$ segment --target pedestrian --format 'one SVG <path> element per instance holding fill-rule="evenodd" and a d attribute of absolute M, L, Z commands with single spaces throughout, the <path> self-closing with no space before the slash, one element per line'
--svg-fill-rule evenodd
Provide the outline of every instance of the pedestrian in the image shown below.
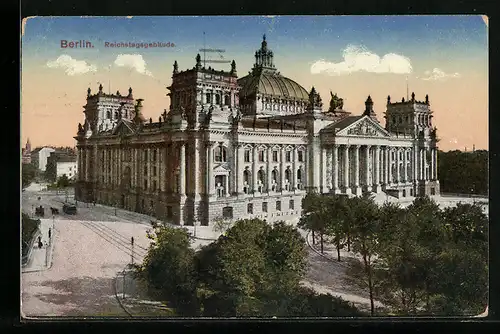
<path fill-rule="evenodd" d="M 49 228 L 48 233 L 48 237 L 50 241 L 51 238 L 51 229 Z"/>

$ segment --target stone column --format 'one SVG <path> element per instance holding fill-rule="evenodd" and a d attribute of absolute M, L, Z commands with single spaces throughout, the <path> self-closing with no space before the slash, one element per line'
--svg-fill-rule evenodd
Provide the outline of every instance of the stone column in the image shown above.
<path fill-rule="evenodd" d="M 280 191 L 282 192 L 284 191 L 285 181 L 285 145 L 283 145 L 280 150 L 280 157 L 279 155 L 280 162 L 279 160 L 280 166 Z M 292 180 L 289 180 L 289 187 L 291 187 L 291 184 Z"/>
<path fill-rule="evenodd" d="M 257 174 L 258 170 L 257 167 L 258 153 L 258 149 L 257 145 L 254 145 L 253 150 L 252 172 L 252 184 L 253 194 L 255 195 L 257 192 Z"/>
<path fill-rule="evenodd" d="M 424 168 L 424 180 L 428 181 L 427 180 L 429 179 L 427 171 L 427 156 L 428 148 L 425 148 L 423 153 L 423 157 L 424 163 L 423 162 Z"/>
<path fill-rule="evenodd" d="M 413 149 L 413 165 L 412 167 L 414 182 L 416 182 L 419 180 L 418 165 L 419 167 L 418 159 L 419 161 L 418 149 L 419 148 L 415 147 Z"/>
<path fill-rule="evenodd" d="M 436 151 L 433 147 L 431 150 L 431 167 L 430 178 L 431 180 L 435 180 L 436 179 L 435 172 L 435 151 Z"/>
<path fill-rule="evenodd" d="M 401 162 L 400 155 L 400 147 L 396 148 L 396 153 L 395 151 L 396 157 L 396 182 L 398 185 L 401 181 L 401 177 L 400 162 Z"/>
<path fill-rule="evenodd" d="M 334 193 L 335 192 L 336 194 L 339 188 L 339 168 L 338 149 L 338 145 L 333 145 L 332 159 L 333 173 L 332 177 Z"/>
<path fill-rule="evenodd" d="M 365 156 L 366 161 L 365 162 L 366 165 L 365 176 L 367 188 L 370 189 L 371 180 L 370 179 L 370 170 L 371 164 L 370 153 L 371 145 L 367 145 L 366 147 Z"/>
<path fill-rule="evenodd" d="M 375 177 L 374 188 L 376 189 L 372 189 L 376 192 L 380 192 L 380 150 L 380 146 L 375 146 L 375 162 L 374 166 L 375 170 Z"/>
<path fill-rule="evenodd" d="M 207 179 L 206 183 L 207 193 L 209 197 L 213 197 L 215 194 L 215 182 L 213 170 L 213 144 L 215 143 L 210 141 L 206 143 L 207 165 Z"/>
<path fill-rule="evenodd" d="M 271 147 L 267 147 L 266 161 L 267 179 L 267 183 L 266 187 L 267 189 L 267 193 L 269 193 L 271 192 L 272 174 L 272 169 L 271 165 L 272 157 L 272 151 Z"/>
<path fill-rule="evenodd" d="M 424 176 L 423 169 L 424 171 L 423 156 L 423 148 L 419 148 L 419 180 L 424 180 Z"/>
<path fill-rule="evenodd" d="M 295 191 L 295 190 L 297 186 L 297 166 L 296 162 L 297 156 L 297 150 L 296 146 L 293 146 L 293 150 L 291 152 L 292 172 L 292 180 L 290 180 L 292 189 Z"/>
<path fill-rule="evenodd" d="M 319 188 L 320 193 L 326 193 L 327 191 L 327 184 L 326 180 L 327 174 L 327 153 L 326 148 L 321 146 L 320 148 L 321 154 L 321 162 L 320 166 L 321 174 L 321 181 L 320 190 Z"/>
<path fill-rule="evenodd" d="M 184 142 L 180 142 L 180 148 L 179 146 L 180 151 L 179 158 L 180 156 L 179 165 L 179 195 L 184 196 L 185 196 L 185 194 L 186 188 L 185 190 L 186 182 L 185 168 L 186 164 L 186 149 L 185 144 Z"/>
<path fill-rule="evenodd" d="M 243 194 L 243 184 L 244 180 L 243 176 L 244 168 L 244 153 L 245 153 L 243 144 L 239 144 L 237 154 L 237 168 L 235 172 L 237 176 L 237 187 L 236 192 L 239 194 Z"/>
<path fill-rule="evenodd" d="M 388 180 L 387 184 L 389 185 L 393 183 L 392 166 L 393 161 L 392 156 L 393 151 L 391 147 L 387 147 L 387 162 L 388 170 L 387 168 L 388 173 L 387 180 Z"/>
<path fill-rule="evenodd" d="M 437 156 L 438 152 L 437 148 L 434 148 L 434 155 L 433 153 L 434 161 L 434 180 L 437 180 L 438 178 L 438 176 L 437 171 L 438 173 L 437 166 L 438 168 L 437 160 Z"/>
<path fill-rule="evenodd" d="M 359 181 L 360 175 L 360 159 L 359 155 L 360 147 L 359 145 L 354 145 L 354 190 L 356 194 L 357 194 L 361 193 L 360 184 L 360 179 Z"/>
<path fill-rule="evenodd" d="M 345 158 L 344 163 L 344 183 L 346 191 L 346 193 L 350 193 L 349 176 L 349 145 L 345 145 L 344 158 Z"/>
<path fill-rule="evenodd" d="M 229 175 L 226 175 L 225 178 L 225 196 L 228 197 L 229 197 L 230 194 L 229 189 Z"/>
<path fill-rule="evenodd" d="M 192 167 L 194 170 L 192 175 L 194 176 L 192 184 L 193 189 L 192 189 L 195 200 L 199 200 L 200 198 L 201 191 L 200 186 L 200 173 L 201 175 L 200 168 L 200 141 L 198 137 L 194 137 L 193 150 L 193 165 Z"/>
<path fill-rule="evenodd" d="M 408 181 L 408 162 L 407 155 L 408 151 L 406 148 L 403 150 L 404 158 L 403 156 L 404 170 L 404 182 L 407 183 Z"/>

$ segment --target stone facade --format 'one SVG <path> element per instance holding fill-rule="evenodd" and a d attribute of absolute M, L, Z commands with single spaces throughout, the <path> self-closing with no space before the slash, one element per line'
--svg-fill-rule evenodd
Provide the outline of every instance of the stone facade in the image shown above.
<path fill-rule="evenodd" d="M 427 95 L 425 101 L 416 101 L 413 93 L 411 100 L 394 103 L 388 98 L 385 116 L 386 126 L 381 126 L 373 109 L 373 102 L 369 96 L 362 114 L 355 116 L 343 110 L 343 100 L 332 94 L 329 110 L 325 111 L 320 97 L 313 87 L 309 93 L 293 81 L 285 78 L 275 70 L 271 53 L 264 39 L 252 72 L 238 80 L 235 61 L 227 72 L 202 67 L 199 54 L 193 69 L 180 72 L 175 61 L 169 95 L 171 99 L 170 109 L 163 112 L 157 121 L 146 121 L 142 115 L 142 99 L 132 101 L 132 88 L 127 98 L 107 112 L 98 111 L 102 101 L 121 100 L 122 96 L 102 94 L 102 85 L 97 95 L 88 92 L 84 126 L 78 125 L 77 143 L 79 175 L 76 190 L 77 199 L 81 201 L 95 201 L 153 215 L 160 219 L 178 224 L 208 224 L 218 218 L 238 219 L 255 217 L 274 220 L 298 217 L 301 212 L 301 201 L 307 192 L 331 194 L 360 195 L 365 192 L 402 197 L 426 195 L 438 195 L 436 130 L 432 126 L 432 113 Z M 240 109 L 240 101 L 246 106 Z"/>

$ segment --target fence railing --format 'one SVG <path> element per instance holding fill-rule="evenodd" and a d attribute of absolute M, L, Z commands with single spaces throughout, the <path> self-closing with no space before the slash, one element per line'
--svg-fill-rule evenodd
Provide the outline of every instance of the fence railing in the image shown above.
<path fill-rule="evenodd" d="M 485 195 L 467 194 L 449 193 L 445 193 L 441 192 L 441 196 L 444 197 L 456 197 L 471 198 L 484 199 L 488 200 L 489 198 L 489 197 Z"/>

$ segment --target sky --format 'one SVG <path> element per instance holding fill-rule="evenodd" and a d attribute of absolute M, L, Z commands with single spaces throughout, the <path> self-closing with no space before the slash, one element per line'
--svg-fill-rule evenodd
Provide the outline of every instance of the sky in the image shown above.
<path fill-rule="evenodd" d="M 207 59 L 235 60 L 239 78 L 247 75 L 255 62 L 254 53 L 259 48 L 264 34 L 274 55 L 274 63 L 281 74 L 297 82 L 308 91 L 314 86 L 328 109 L 331 91 L 344 99 L 344 109 L 355 115 L 361 114 L 368 94 L 373 98 L 375 111 L 382 124 L 388 94 L 394 102 L 414 92 L 417 100 L 423 100 L 428 93 L 442 150 L 488 149 L 488 59 L 487 18 L 477 15 L 465 16 L 240 16 L 182 17 L 35 17 L 25 20 L 22 27 L 21 138 L 23 146 L 29 137 L 32 147 L 47 145 L 74 146 L 78 123 L 84 123 L 83 107 L 86 103 L 86 92 L 89 87 L 96 93 L 101 82 L 105 91 L 126 93 L 131 86 L 135 98 L 144 98 L 144 116 L 156 119 L 170 105 L 166 87 L 170 85 L 174 60 L 178 62 L 180 71 L 195 66 L 195 57 L 201 47 L 223 49 L 225 53 L 207 55 Z M 120 43 L 162 43 L 170 46 L 116 48 L 109 45 Z M 91 47 L 83 48 L 64 47 L 64 41 L 90 42 Z M 210 64 L 217 69 L 230 70 L 230 64 Z"/>

